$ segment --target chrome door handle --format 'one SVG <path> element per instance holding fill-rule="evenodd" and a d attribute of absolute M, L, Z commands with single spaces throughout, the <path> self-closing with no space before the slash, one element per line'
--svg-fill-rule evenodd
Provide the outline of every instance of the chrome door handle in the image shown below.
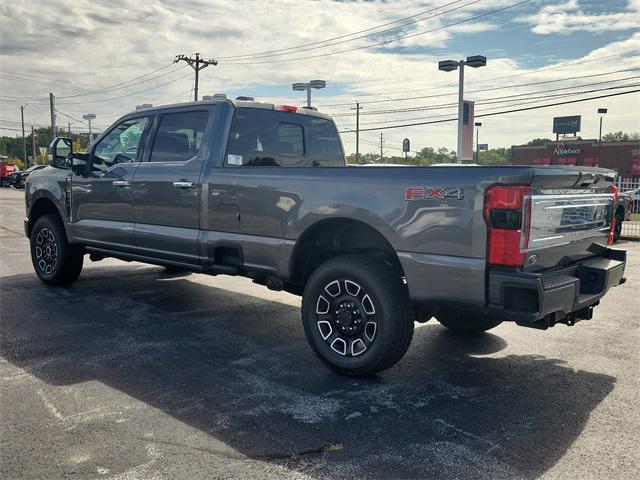
<path fill-rule="evenodd" d="M 113 182 L 112 180 L 112 185 L 117 186 L 130 186 L 131 182 L 128 180 L 114 180 Z"/>
<path fill-rule="evenodd" d="M 196 186 L 194 182 L 188 181 L 174 181 L 173 184 L 174 187 L 179 188 L 193 188 Z"/>

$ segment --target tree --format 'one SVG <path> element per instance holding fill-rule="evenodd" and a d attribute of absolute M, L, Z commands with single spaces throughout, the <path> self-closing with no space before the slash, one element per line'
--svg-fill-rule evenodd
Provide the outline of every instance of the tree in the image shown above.
<path fill-rule="evenodd" d="M 527 143 L 527 145 L 534 146 L 542 146 L 547 143 L 551 142 L 553 140 L 546 138 L 535 138 L 533 139 Z"/>
<path fill-rule="evenodd" d="M 611 132 L 606 134 L 602 136 L 602 141 L 611 142 L 619 142 L 623 141 L 636 140 L 640 139 L 640 132 L 625 133 L 620 131 L 618 132 Z"/>

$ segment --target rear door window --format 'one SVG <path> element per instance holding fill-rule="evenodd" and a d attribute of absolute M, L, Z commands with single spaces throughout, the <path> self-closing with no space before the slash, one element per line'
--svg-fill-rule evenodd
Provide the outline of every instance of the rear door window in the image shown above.
<path fill-rule="evenodd" d="M 234 167 L 239 166 L 278 166 L 293 167 L 316 166 L 335 166 L 344 165 L 344 156 L 337 132 L 332 122 L 315 117 L 268 110 L 236 108 L 229 136 L 225 158 L 225 165 Z"/>
<path fill-rule="evenodd" d="M 188 111 L 182 112 L 162 114 L 151 152 L 150 162 L 184 162 L 196 156 L 200 150 L 209 114 L 207 111 Z"/>

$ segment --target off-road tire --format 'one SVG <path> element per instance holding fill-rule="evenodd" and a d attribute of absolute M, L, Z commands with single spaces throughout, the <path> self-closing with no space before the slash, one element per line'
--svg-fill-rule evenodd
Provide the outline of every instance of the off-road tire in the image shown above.
<path fill-rule="evenodd" d="M 34 269 L 41 281 L 49 285 L 58 286 L 68 285 L 74 282 L 80 275 L 83 264 L 83 252 L 80 246 L 71 245 L 68 241 L 63 225 L 59 217 L 53 214 L 47 214 L 37 219 L 32 229 L 30 237 L 31 256 Z"/>
<path fill-rule="evenodd" d="M 386 370 L 399 361 L 408 349 L 413 335 L 414 323 L 406 286 L 402 282 L 400 272 L 382 260 L 364 255 L 345 255 L 328 260 L 317 268 L 310 277 L 305 287 L 302 302 L 302 316 L 305 333 L 312 349 L 323 363 L 338 373 L 355 376 L 367 376 Z"/>
<path fill-rule="evenodd" d="M 502 320 L 496 318 L 490 315 L 477 312 L 462 310 L 451 308 L 443 308 L 437 313 L 436 318 L 442 325 L 451 330 L 459 333 L 472 334 L 481 333 L 496 327 L 502 323 Z"/>

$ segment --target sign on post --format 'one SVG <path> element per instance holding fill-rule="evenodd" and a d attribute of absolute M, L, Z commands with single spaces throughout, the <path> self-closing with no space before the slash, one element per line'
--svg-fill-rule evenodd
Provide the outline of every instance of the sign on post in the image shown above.
<path fill-rule="evenodd" d="M 404 138 L 402 142 L 402 146 L 403 152 L 407 153 L 410 152 L 410 139 L 408 138 Z"/>
<path fill-rule="evenodd" d="M 581 116 L 568 116 L 564 117 L 553 117 L 553 133 L 560 134 L 575 134 L 581 130 Z"/>
<path fill-rule="evenodd" d="M 488 151 L 488 144 L 484 143 L 485 144 L 479 144 L 477 145 L 478 151 Z"/>
<path fill-rule="evenodd" d="M 463 101 L 463 118 L 462 141 L 462 150 L 459 154 L 459 158 L 463 161 L 473 160 L 473 144 L 474 122 L 474 101 Z"/>

